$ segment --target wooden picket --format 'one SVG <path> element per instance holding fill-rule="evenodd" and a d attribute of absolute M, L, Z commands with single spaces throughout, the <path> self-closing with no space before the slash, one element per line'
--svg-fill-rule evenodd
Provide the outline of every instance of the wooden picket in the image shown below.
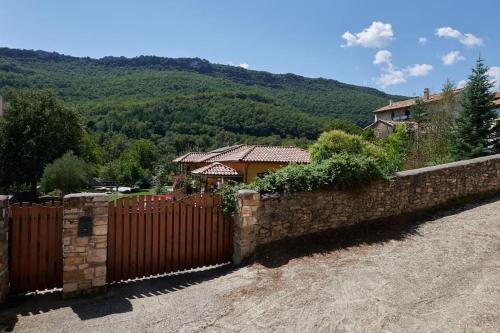
<path fill-rule="evenodd" d="M 13 294 L 62 287 L 62 231 L 63 209 L 59 202 L 50 202 L 43 205 L 33 203 L 11 204 L 10 209 L 10 289 Z"/>
<path fill-rule="evenodd" d="M 107 281 L 112 282 L 144 277 L 230 262 L 232 255 L 233 219 L 223 215 L 220 195 L 196 195 L 173 202 L 157 196 L 141 196 L 118 199 L 114 202 L 110 202 L 108 210 L 109 218 L 108 242 Z"/>

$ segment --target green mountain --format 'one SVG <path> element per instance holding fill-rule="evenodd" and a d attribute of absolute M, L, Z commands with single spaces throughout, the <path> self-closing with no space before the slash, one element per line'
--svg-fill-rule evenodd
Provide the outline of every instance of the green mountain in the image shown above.
<path fill-rule="evenodd" d="M 160 150 L 164 156 L 173 156 L 192 149 L 207 149 L 235 143 L 290 144 L 305 145 L 316 138 L 333 119 L 343 118 L 363 126 L 373 120 L 371 111 L 387 103 L 389 99 L 399 100 L 401 96 L 391 96 L 375 89 L 351 85 L 328 79 L 313 79 L 291 74 L 276 74 L 211 63 L 200 58 L 167 58 L 152 56 L 141 56 L 133 58 L 117 57 L 106 57 L 99 59 L 73 57 L 51 52 L 0 48 L 0 95 L 10 87 L 22 88 L 29 87 L 54 89 L 67 105 L 77 108 L 100 146 L 105 147 L 107 160 L 114 158 L 133 141 L 139 139 L 150 139 Z"/>

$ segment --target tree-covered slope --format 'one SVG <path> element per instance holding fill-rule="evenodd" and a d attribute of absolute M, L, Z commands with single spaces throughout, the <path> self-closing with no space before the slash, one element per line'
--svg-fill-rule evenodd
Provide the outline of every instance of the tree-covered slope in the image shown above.
<path fill-rule="evenodd" d="M 304 144 L 317 137 L 332 119 L 342 118 L 364 126 L 372 120 L 371 111 L 387 103 L 389 98 L 398 99 L 375 89 L 349 85 L 333 80 L 307 78 L 291 74 L 274 74 L 231 66 L 215 64 L 198 58 L 181 58 L 177 59 L 148 56 L 142 56 L 134 58 L 108 57 L 97 59 L 73 57 L 49 52 L 0 48 L 0 95 L 10 87 L 20 88 L 29 87 L 54 89 L 67 105 L 75 107 L 81 113 L 86 124 L 95 134 L 98 142 L 107 152 L 106 157 L 111 158 L 135 139 L 148 139 L 158 146 L 165 156 L 173 156 L 190 149 L 206 149 L 239 142 L 277 144 Z"/>

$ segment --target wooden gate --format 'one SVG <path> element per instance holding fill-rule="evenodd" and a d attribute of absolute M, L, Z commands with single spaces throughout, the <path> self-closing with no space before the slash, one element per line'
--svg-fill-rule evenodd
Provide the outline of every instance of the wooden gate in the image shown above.
<path fill-rule="evenodd" d="M 145 196 L 121 198 L 109 204 L 107 276 L 108 282 L 112 282 L 166 273 L 186 270 L 204 266 L 226 263 L 231 261 L 232 249 L 233 221 L 222 214 L 221 198 L 217 195 L 203 195 L 199 194 L 174 202 L 166 200 L 160 196 Z"/>
<path fill-rule="evenodd" d="M 10 206 L 10 281 L 12 293 L 21 293 L 62 287 L 62 232 L 63 206 L 57 202 L 42 205 L 29 203 L 15 204 Z"/>

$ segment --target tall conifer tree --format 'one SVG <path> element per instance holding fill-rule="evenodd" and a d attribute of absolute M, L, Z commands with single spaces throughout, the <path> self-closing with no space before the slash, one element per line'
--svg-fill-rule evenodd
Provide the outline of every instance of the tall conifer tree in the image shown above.
<path fill-rule="evenodd" d="M 493 83 L 489 81 L 488 74 L 488 67 L 483 63 L 483 59 L 479 58 L 469 77 L 469 81 L 462 95 L 461 102 L 462 109 L 457 120 L 451 144 L 451 152 L 456 160 L 471 158 L 494 153 L 498 147 L 498 139 L 495 134 L 496 132 L 495 123 L 496 115 L 494 111 L 494 95 L 491 91 Z"/>

